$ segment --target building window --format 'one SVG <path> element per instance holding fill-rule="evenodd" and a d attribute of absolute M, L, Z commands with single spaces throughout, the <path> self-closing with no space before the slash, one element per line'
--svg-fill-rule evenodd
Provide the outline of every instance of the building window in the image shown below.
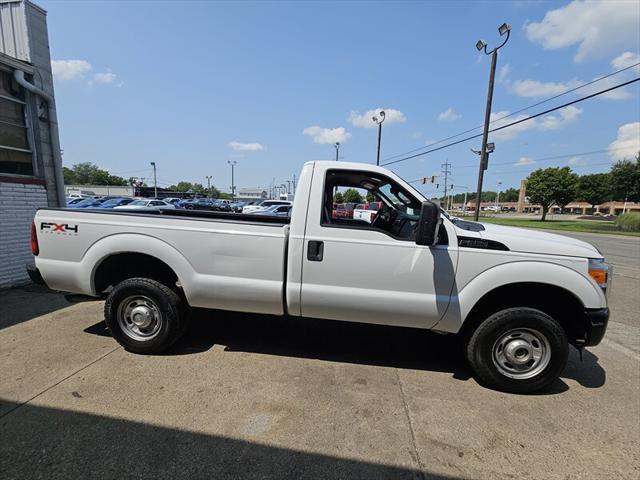
<path fill-rule="evenodd" d="M 25 90 L 17 84 L 10 73 L 0 70 L 0 173 L 7 173 L 33 175 L 33 153 L 30 147 L 29 134 L 26 119 Z"/>

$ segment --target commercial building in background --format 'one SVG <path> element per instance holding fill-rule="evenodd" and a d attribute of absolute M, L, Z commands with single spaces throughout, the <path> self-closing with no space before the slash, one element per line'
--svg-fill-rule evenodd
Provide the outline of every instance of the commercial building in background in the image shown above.
<path fill-rule="evenodd" d="M 58 207 L 64 203 L 64 189 L 47 28 L 46 12 L 35 4 L 22 0 L 0 0 L 0 224 L 0 288 L 28 281 L 24 266 L 32 260 L 30 248 L 30 227 L 36 209 L 44 207 Z"/>
<path fill-rule="evenodd" d="M 259 200 L 267 198 L 267 190 L 257 187 L 255 188 L 242 188 L 238 189 L 236 196 L 236 200 L 252 201 Z"/>

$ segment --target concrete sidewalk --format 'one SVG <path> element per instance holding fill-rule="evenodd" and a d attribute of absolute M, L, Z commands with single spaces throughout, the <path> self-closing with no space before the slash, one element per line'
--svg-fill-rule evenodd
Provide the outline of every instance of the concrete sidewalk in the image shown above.
<path fill-rule="evenodd" d="M 124 352 L 108 335 L 102 322 L 102 302 L 89 302 L 61 308 L 49 293 L 30 291 L 21 311 L 15 305 L 25 291 L 0 291 L 0 469 L 3 478 L 317 478 L 321 479 L 428 478 L 556 478 L 631 479 L 640 476 L 640 361 L 606 344 L 587 351 L 582 363 L 573 351 L 568 368 L 550 391 L 534 396 L 509 395 L 485 389 L 474 382 L 452 339 L 413 330 L 200 311 L 185 338 L 166 356 L 141 356 Z"/>

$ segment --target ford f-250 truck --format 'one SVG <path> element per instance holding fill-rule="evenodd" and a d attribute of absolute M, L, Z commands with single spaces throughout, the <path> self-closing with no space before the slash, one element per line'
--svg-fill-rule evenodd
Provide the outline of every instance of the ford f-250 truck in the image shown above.
<path fill-rule="evenodd" d="M 133 212 L 51 209 L 38 210 L 32 228 L 32 246 L 36 264 L 29 268 L 32 279 L 44 281 L 51 289 L 105 298 L 105 319 L 112 336 L 129 351 L 148 354 L 164 351 L 184 333 L 190 307 L 195 307 L 412 327 L 459 335 L 465 346 L 466 357 L 477 378 L 487 386 L 511 392 L 531 392 L 548 386 L 564 370 L 570 344 L 580 349 L 600 343 L 609 317 L 606 295 L 612 273 L 597 249 L 585 242 L 543 232 L 476 223 L 450 217 L 409 184 L 387 169 L 360 163 L 306 162 L 298 183 L 291 218 L 178 210 Z M 335 193 L 351 187 L 372 195 L 382 204 L 372 222 L 332 215 Z"/>

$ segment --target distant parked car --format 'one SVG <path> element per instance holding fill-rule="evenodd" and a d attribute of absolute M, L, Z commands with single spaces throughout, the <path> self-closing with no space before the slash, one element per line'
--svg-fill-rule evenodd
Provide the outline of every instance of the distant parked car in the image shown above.
<path fill-rule="evenodd" d="M 67 200 L 67 206 L 73 205 L 85 200 L 85 197 L 69 197 Z"/>
<path fill-rule="evenodd" d="M 333 213 L 333 218 L 353 219 L 354 209 L 356 205 L 355 203 L 343 203 L 341 204 L 336 204 Z"/>
<path fill-rule="evenodd" d="M 253 213 L 259 211 L 263 211 L 270 207 L 274 205 L 290 205 L 293 203 L 289 201 L 277 200 L 263 200 L 258 203 L 253 205 L 248 205 L 242 208 L 242 213 Z"/>
<path fill-rule="evenodd" d="M 107 209 L 111 209 L 117 207 L 127 205 L 133 202 L 135 200 L 131 198 L 112 198 L 114 199 L 109 199 L 103 202 L 95 208 Z"/>
<path fill-rule="evenodd" d="M 67 208 L 79 209 L 84 208 L 94 208 L 100 205 L 100 201 L 93 198 L 83 198 L 85 199 L 81 199 L 81 201 L 74 203 L 67 204 Z"/>
<path fill-rule="evenodd" d="M 214 200 L 207 198 L 201 198 L 197 199 L 184 206 L 188 209 L 201 210 L 207 210 L 211 211 L 215 210 L 214 205 Z"/>
<path fill-rule="evenodd" d="M 173 205 L 177 208 L 182 208 L 180 205 L 182 200 L 181 198 L 175 197 L 169 197 L 161 199 L 162 200 Z"/>
<path fill-rule="evenodd" d="M 136 200 L 126 205 L 115 207 L 114 206 L 114 210 L 134 210 L 139 209 L 143 210 L 154 209 L 173 209 L 177 208 L 173 205 L 165 202 L 161 200 L 145 199 L 139 199 L 141 200 Z"/>
<path fill-rule="evenodd" d="M 244 206 L 248 205 L 248 202 L 244 201 L 235 201 L 230 204 L 231 210 L 236 213 L 242 213 L 242 210 Z"/>
<path fill-rule="evenodd" d="M 257 215 L 276 216 L 282 216 L 289 217 L 292 209 L 292 205 L 274 205 L 269 207 L 265 210 L 255 211 L 251 213 Z"/>
<path fill-rule="evenodd" d="M 214 200 L 213 204 L 214 210 L 219 211 L 226 212 L 230 212 L 232 211 L 230 203 L 228 200 L 224 200 L 218 199 L 219 200 Z"/>
<path fill-rule="evenodd" d="M 377 211 L 381 208 L 382 202 L 370 202 L 366 204 L 359 204 L 354 207 L 352 218 L 355 220 L 363 220 L 371 224 L 375 218 Z"/>

